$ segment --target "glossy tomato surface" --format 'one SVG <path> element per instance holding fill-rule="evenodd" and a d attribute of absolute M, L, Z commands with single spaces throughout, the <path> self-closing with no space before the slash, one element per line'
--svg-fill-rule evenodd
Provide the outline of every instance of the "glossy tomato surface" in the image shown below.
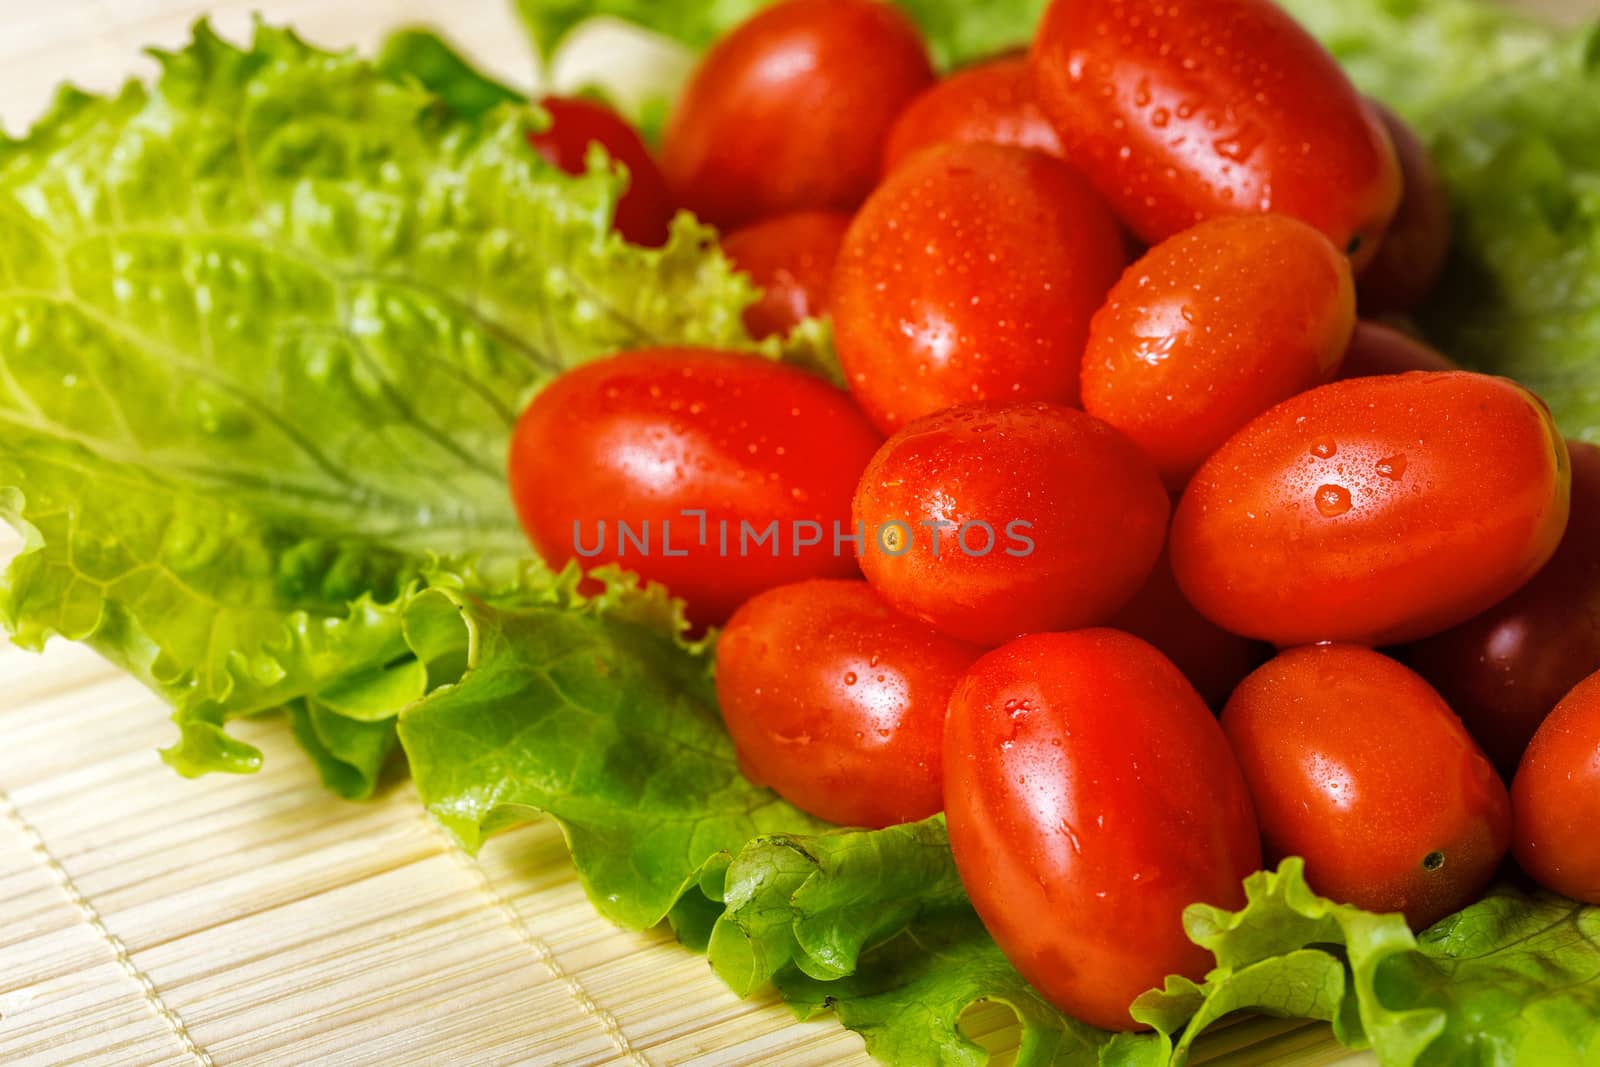
<path fill-rule="evenodd" d="M 1057 157 L 1064 155 L 1059 135 L 1038 104 L 1033 88 L 1031 71 L 1026 56 L 1009 56 L 960 70 L 924 92 L 908 105 L 896 122 L 885 145 L 883 172 L 889 173 L 913 153 L 933 145 L 957 143 L 991 143 L 1035 150 Z"/>
<path fill-rule="evenodd" d="M 1220 718 L 1253 797 L 1269 859 L 1302 856 L 1309 884 L 1317 893 L 1376 912 L 1401 912 L 1419 930 L 1472 901 L 1492 877 L 1509 844 L 1510 812 L 1505 786 L 1442 698 L 1418 675 L 1384 655 L 1351 645 L 1328 645 L 1286 651 L 1244 680 Z"/>
<path fill-rule="evenodd" d="M 859 475 L 881 440 L 841 391 L 803 372 L 756 357 L 710 350 L 667 348 L 626 353 L 580 366 L 556 379 L 537 394 L 515 428 L 510 453 L 510 487 L 522 523 L 541 555 L 555 567 L 577 558 L 586 569 L 614 562 L 686 599 L 691 619 L 700 624 L 720 622 L 748 597 L 773 586 L 815 577 L 851 577 L 858 573 L 851 544 L 835 547 L 834 529 L 848 535 L 851 495 Z M 760 539 L 771 525 L 775 536 Z"/>
<path fill-rule="evenodd" d="M 1513 592 L 1550 559 L 1567 523 L 1570 483 L 1567 450 L 1544 405 L 1530 392 L 1507 380 L 1459 371 L 1355 379 L 1332 383 L 1294 397 L 1256 419 L 1223 445 L 1192 479 L 1178 508 L 1170 539 L 1174 570 L 1183 592 L 1204 615 L 1229 630 L 1287 646 L 1329 641 L 1382 645 L 1424 637 L 1464 621 Z"/>
<path fill-rule="evenodd" d="M 1396 213 L 1381 238 L 1375 256 L 1363 270 L 1358 285 L 1362 310 L 1367 313 L 1410 310 L 1420 304 L 1433 290 L 1443 270 L 1450 245 L 1450 211 L 1445 187 L 1425 146 L 1405 122 L 1383 105 L 1369 101 L 1395 146 L 1402 179 L 1402 194 Z"/>
<path fill-rule="evenodd" d="M 1241 880 L 1260 865 L 1260 846 L 1247 790 L 1216 720 L 1178 670 L 1150 645 L 1119 631 L 1101 629 L 1025 636 L 981 658 L 952 694 L 945 732 L 945 799 L 950 840 L 959 873 L 977 911 L 1007 957 L 1043 996 L 1074 1017 L 1109 1029 L 1134 1029 L 1128 1004 L 1173 973 L 1199 979 L 1215 961 L 1183 934 L 1182 910 L 1197 901 L 1230 908 L 1243 904 Z"/>
<path fill-rule="evenodd" d="M 1511 790 L 1514 813 L 1513 853 L 1525 872 L 1546 888 L 1589 904 L 1600 904 L 1600 839 L 1595 832 L 1600 823 L 1600 676 L 1599 672 L 1578 685 L 1541 724 L 1520 765 Z"/>
<path fill-rule="evenodd" d="M 1347 347 L 1354 322 L 1355 294 L 1348 262 L 1315 228 L 1285 215 L 1254 215 L 1210 219 L 1161 242 L 1126 270 L 1092 321 L 1081 375 L 1084 409 L 1124 432 L 1147 453 L 1170 488 L 1181 488 L 1195 469 L 1243 425 L 1282 400 L 1331 379 Z"/>
<path fill-rule="evenodd" d="M 756 339 L 786 334 L 804 320 L 824 314 L 834 268 L 850 219 L 847 215 L 831 212 L 803 212 L 760 221 L 723 237 L 721 246 L 736 268 L 746 272 L 762 291 L 761 299 L 743 313 L 746 327 Z"/>
<path fill-rule="evenodd" d="M 1398 165 L 1386 135 L 1331 56 L 1272 0 L 1054 0 L 1039 30 L 1032 55 L 1039 100 L 1061 134 L 1069 158 L 1099 187 L 1126 223 L 1151 244 L 1216 215 L 1272 211 L 1299 217 L 1315 226 L 1360 263 L 1369 257 L 1397 206 L 1400 192 Z"/>
<path fill-rule="evenodd" d="M 915 422 L 889 439 L 862 472 L 852 512 L 867 540 L 860 564 L 869 581 L 895 607 L 961 639 L 991 646 L 1025 633 L 1103 623 L 1125 604 L 1147 579 L 1159 555 L 1171 506 L 1154 471 L 1136 447 L 1105 424 L 1073 409 L 1038 402 L 956 408 Z"/>
<path fill-rule="evenodd" d="M 1453 361 L 1427 344 L 1390 326 L 1367 320 L 1357 320 L 1350 343 L 1336 377 L 1343 379 L 1407 373 L 1411 371 L 1447 371 L 1461 369 Z"/>
<path fill-rule="evenodd" d="M 626 166 L 629 176 L 629 186 L 617 205 L 613 228 L 631 243 L 653 247 L 665 244 L 676 205 L 658 165 L 635 129 L 611 109 L 590 100 L 548 96 L 539 101 L 551 119 L 548 129 L 529 135 L 529 142 L 541 157 L 567 174 L 581 174 L 587 170 L 590 144 L 598 143 L 613 160 Z"/>
<path fill-rule="evenodd" d="M 832 823 L 875 828 L 928 817 L 942 809 L 941 745 L 946 706 L 955 683 L 984 650 L 950 638 L 889 608 L 865 582 L 816 580 L 770 589 L 738 608 L 717 642 L 716 681 L 720 708 L 748 778 L 772 788 L 797 807 Z"/>
<path fill-rule="evenodd" d="M 714 45 L 694 72 L 674 111 L 665 136 L 661 163 L 674 194 L 703 219 L 724 229 L 766 217 L 805 210 L 851 210 L 863 200 L 877 180 L 885 137 L 904 105 L 934 81 L 933 69 L 915 27 L 898 8 L 878 0 L 784 0 L 758 12 Z"/>
<path fill-rule="evenodd" d="M 888 433 L 915 418 L 965 402 L 1038 399 L 1076 404 L 1082 355 L 1089 322 L 1124 264 L 1124 246 L 1116 223 L 1092 189 L 1064 163 L 1038 153 L 1006 146 L 966 143 L 920 153 L 888 177 L 852 222 L 836 271 L 832 299 L 836 346 L 852 394 L 879 427 Z"/>

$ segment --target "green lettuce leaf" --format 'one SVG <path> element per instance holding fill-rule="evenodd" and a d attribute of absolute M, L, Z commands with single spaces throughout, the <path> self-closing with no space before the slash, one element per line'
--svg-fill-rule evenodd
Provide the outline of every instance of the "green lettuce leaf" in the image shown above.
<path fill-rule="evenodd" d="M 503 105 L 526 103 L 525 95 L 484 74 L 439 34 L 426 28 L 413 27 L 395 31 L 384 40 L 376 61 L 378 69 L 394 77 L 412 77 L 450 109 L 467 118 L 478 118 Z"/>

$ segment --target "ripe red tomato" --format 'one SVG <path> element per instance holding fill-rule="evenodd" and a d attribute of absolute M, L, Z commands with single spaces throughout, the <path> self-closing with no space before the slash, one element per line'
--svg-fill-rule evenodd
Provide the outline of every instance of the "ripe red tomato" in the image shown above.
<path fill-rule="evenodd" d="M 1061 134 L 1069 158 L 1094 182 L 1134 231 L 1151 244 L 1215 215 L 1272 211 L 1298 217 L 1316 226 L 1360 265 L 1369 257 L 1396 208 L 1400 193 L 1398 165 L 1386 135 L 1331 56 L 1272 0 L 1054 0 L 1036 37 L 1032 57 L 1039 100 Z"/>
<path fill-rule="evenodd" d="M 1472 901 L 1491 878 L 1508 848 L 1511 814 L 1506 788 L 1449 707 L 1420 676 L 1382 654 L 1348 645 L 1323 645 L 1286 651 L 1242 682 L 1220 718 L 1250 789 L 1269 858 L 1297 855 L 1305 859 L 1307 881 L 1317 893 L 1376 912 L 1401 912 L 1419 930 Z"/>
<path fill-rule="evenodd" d="M 952 688 L 983 649 L 950 638 L 889 608 L 865 582 L 816 580 L 771 589 L 750 600 L 735 613 L 716 644 L 716 682 L 720 708 L 748 778 L 772 788 L 795 806 L 832 823 L 876 828 L 931 816 L 942 809 L 941 745 L 945 710 Z"/>
<path fill-rule="evenodd" d="M 1214 961 L 1184 935 L 1182 912 L 1195 901 L 1231 908 L 1243 904 L 1242 879 L 1260 866 L 1260 841 L 1244 781 L 1216 721 L 1179 671 L 1148 643 L 1118 631 L 1104 629 L 1023 637 L 979 659 L 952 693 L 945 731 L 944 791 L 949 835 L 958 871 L 976 909 L 1003 952 L 1044 997 L 1075 1017 L 1102 1028 L 1134 1029 L 1129 1002 L 1173 973 L 1199 979 Z"/>
<path fill-rule="evenodd" d="M 1382 237 L 1375 254 L 1357 282 L 1363 312 L 1405 311 L 1419 305 L 1433 290 L 1443 270 L 1450 245 L 1450 214 L 1446 190 L 1427 150 L 1407 124 L 1381 103 L 1368 101 L 1395 145 L 1402 181 L 1402 194 L 1396 213 Z"/>
<path fill-rule="evenodd" d="M 1006 146 L 967 143 L 919 153 L 887 178 L 852 222 L 836 270 L 831 304 L 838 354 L 853 396 L 879 427 L 888 433 L 917 417 L 963 403 L 1037 399 L 1076 404 L 1082 353 L 1089 322 L 1124 263 L 1122 237 L 1113 218 L 1087 184 L 1062 162 L 1038 153 Z"/>
<path fill-rule="evenodd" d="M 1082 370 L 1082 397 L 1085 410 L 1122 431 L 1147 453 L 1170 488 L 1180 488 L 1199 465 L 1248 421 L 1286 398 L 1330 380 L 1349 342 L 1355 315 L 1355 292 L 1347 260 L 1316 229 L 1287 215 L 1212 218 L 1154 246 L 1126 271 L 1092 321 Z"/>
<path fill-rule="evenodd" d="M 963 640 L 993 646 L 1020 634 L 1103 623 L 1127 602 L 1149 576 L 1160 550 L 1171 505 L 1154 471 L 1131 443 L 1101 422 L 1073 409 L 1034 402 L 955 408 L 914 422 L 887 441 L 863 472 L 854 498 L 853 517 L 866 534 L 861 566 L 871 584 L 895 607 Z"/>
<path fill-rule="evenodd" d="M 801 371 L 752 356 L 710 350 L 665 348 L 626 353 L 581 366 L 559 377 L 538 393 L 515 427 L 510 451 L 510 488 L 522 523 L 540 554 L 555 567 L 577 558 L 587 569 L 614 562 L 686 599 L 691 619 L 702 625 L 720 622 L 748 597 L 777 585 L 817 577 L 850 577 L 858 573 L 852 545 L 834 540 L 835 528 L 847 537 L 851 490 L 881 440 L 842 392 Z"/>
<path fill-rule="evenodd" d="M 684 204 L 710 223 L 728 229 L 765 217 L 805 210 L 851 210 L 863 200 L 877 179 L 884 139 L 905 104 L 935 80 L 928 57 L 914 26 L 897 8 L 877 0 L 784 0 L 758 12 L 713 46 L 689 81 L 667 128 L 661 161 L 670 186 Z"/>
<path fill-rule="evenodd" d="M 657 163 L 635 129 L 611 109 L 589 100 L 548 96 L 539 102 L 551 119 L 548 129 L 528 135 L 531 146 L 548 162 L 569 175 L 586 172 L 589 146 L 597 142 L 612 159 L 628 168 L 629 187 L 618 202 L 613 227 L 630 243 L 653 247 L 665 245 L 676 206 Z"/>
<path fill-rule="evenodd" d="M 1514 814 L 1513 851 L 1518 863 L 1536 882 L 1553 891 L 1590 904 L 1600 904 L 1600 854 L 1595 829 L 1600 823 L 1600 696 L 1600 672 L 1575 687 L 1539 727 L 1516 773 L 1511 795 Z"/>
<path fill-rule="evenodd" d="M 1365 320 L 1358 320 L 1337 376 L 1342 379 L 1398 374 L 1414 371 L 1442 371 L 1459 370 L 1458 365 L 1425 343 L 1389 326 Z"/>
<path fill-rule="evenodd" d="M 762 291 L 762 298 L 744 312 L 744 323 L 756 339 L 786 334 L 802 322 L 824 312 L 835 264 L 850 218 L 844 214 L 825 212 L 803 212 L 758 222 L 725 236 L 720 244 L 734 266 L 748 274 Z"/>
<path fill-rule="evenodd" d="M 1570 440 L 1572 482 L 1570 519 L 1556 554 L 1529 583 L 1476 618 L 1409 647 L 1403 657 L 1437 687 L 1508 779 L 1538 726 L 1566 693 L 1600 667 L 1600 447 Z"/>
<path fill-rule="evenodd" d="M 1229 630 L 1287 646 L 1333 640 L 1378 645 L 1413 640 L 1462 622 L 1516 590 L 1550 558 L 1566 526 L 1570 489 L 1567 451 L 1545 407 L 1532 393 L 1507 380 L 1459 371 L 1347 380 L 1319 387 L 1276 406 L 1235 435 L 1195 474 L 1179 506 L 1171 535 L 1171 558 L 1181 589 L 1202 613 Z"/>
<path fill-rule="evenodd" d="M 917 150 L 939 144 L 966 143 L 990 143 L 1030 149 L 1061 158 L 1064 154 L 1058 133 L 1038 105 L 1026 56 L 1010 56 L 964 69 L 921 93 L 901 114 L 890 133 L 884 152 L 883 170 L 886 175 Z"/>

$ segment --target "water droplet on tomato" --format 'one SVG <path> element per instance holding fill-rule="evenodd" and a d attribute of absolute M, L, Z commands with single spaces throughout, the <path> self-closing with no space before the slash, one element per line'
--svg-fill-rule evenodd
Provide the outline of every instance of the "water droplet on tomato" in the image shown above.
<path fill-rule="evenodd" d="M 1337 453 L 1337 443 L 1330 437 L 1322 437 L 1313 442 L 1310 449 L 1310 454 L 1314 457 L 1320 459 L 1330 459 Z"/>
<path fill-rule="evenodd" d="M 1403 476 L 1407 467 L 1407 460 L 1404 454 L 1397 454 L 1385 458 L 1379 461 L 1376 468 L 1378 474 L 1387 480 L 1396 481 L 1400 480 Z"/>
<path fill-rule="evenodd" d="M 1320 513 L 1327 517 L 1336 517 L 1349 511 L 1352 505 L 1349 491 L 1343 487 L 1329 484 L 1321 486 L 1316 490 L 1316 504 Z"/>
<path fill-rule="evenodd" d="M 843 677 L 844 683 L 848 686 L 852 686 L 856 684 L 857 680 L 857 675 L 853 672 L 846 672 Z"/>

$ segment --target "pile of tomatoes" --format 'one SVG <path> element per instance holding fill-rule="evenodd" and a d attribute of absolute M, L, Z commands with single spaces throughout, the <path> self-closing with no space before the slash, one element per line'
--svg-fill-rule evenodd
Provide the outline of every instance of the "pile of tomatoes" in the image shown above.
<path fill-rule="evenodd" d="M 683 596 L 696 626 L 724 625 L 715 662 L 720 706 L 747 773 L 803 809 L 840 824 L 879 827 L 944 812 L 961 878 L 1001 948 L 1048 999 L 1089 1023 L 1128 1029 L 1130 1000 L 1172 972 L 1200 978 L 1209 961 L 1180 927 L 1186 904 L 1240 905 L 1241 879 L 1267 859 L 1298 854 L 1318 892 L 1424 926 L 1473 900 L 1512 851 L 1526 873 L 1556 891 L 1600 903 L 1600 491 L 1600 448 L 1563 441 L 1541 400 L 1510 380 L 1465 372 L 1403 332 L 1359 317 L 1405 311 L 1437 282 L 1448 244 L 1448 206 L 1425 150 L 1398 119 L 1356 93 L 1329 55 L 1269 0 L 1057 0 L 1027 55 L 1006 55 L 937 80 L 914 26 L 880 0 L 782 0 L 734 30 L 707 54 L 678 106 L 657 165 L 633 132 L 597 105 L 555 100 L 538 150 L 573 169 L 598 139 L 632 175 L 615 224 L 631 241 L 660 244 L 678 206 L 726 230 L 725 252 L 764 289 L 746 323 L 763 336 L 828 313 L 849 392 L 783 365 L 732 353 L 671 348 L 625 353 L 572 370 L 538 394 L 518 426 L 510 459 L 513 494 L 532 541 L 551 562 L 616 563 Z"/>

